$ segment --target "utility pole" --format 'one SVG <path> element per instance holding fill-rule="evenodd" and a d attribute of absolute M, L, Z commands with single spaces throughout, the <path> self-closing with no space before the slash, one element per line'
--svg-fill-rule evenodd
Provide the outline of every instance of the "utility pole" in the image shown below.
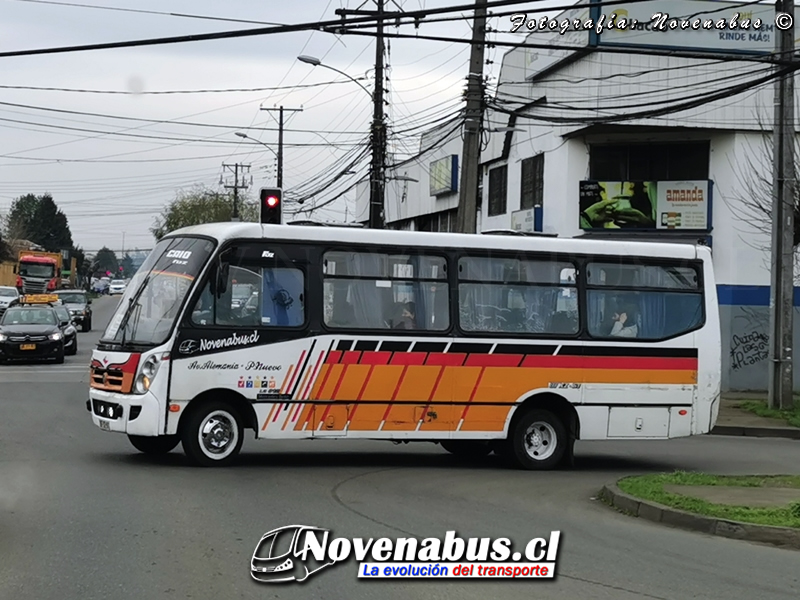
<path fill-rule="evenodd" d="M 486 0 L 476 0 L 474 14 L 471 51 L 467 90 L 466 118 L 465 118 L 458 208 L 457 213 L 457 231 L 464 233 L 476 233 L 477 228 L 478 184 L 479 180 L 481 131 L 483 112 L 483 70 L 486 27 Z"/>
<path fill-rule="evenodd" d="M 283 188 L 283 159 L 284 155 L 283 146 L 284 122 L 284 112 L 302 112 L 303 108 L 286 108 L 283 106 L 272 108 L 263 108 L 260 110 L 273 111 L 279 111 L 279 116 L 278 120 L 279 126 L 278 134 L 279 138 L 278 140 L 277 165 L 277 188 Z"/>
<path fill-rule="evenodd" d="M 794 156 L 795 131 L 794 96 L 794 72 L 790 72 L 775 80 L 775 115 L 773 131 L 773 157 L 774 191 L 772 211 L 772 234 L 769 365 L 769 406 L 773 408 L 790 409 L 793 404 L 793 328 L 794 262 L 793 257 L 795 179 Z M 787 63 L 794 60 L 794 26 L 784 31 L 776 31 L 777 70 L 784 68 Z M 788 13 L 794 19 L 794 0 L 776 0 L 776 12 Z"/>
<path fill-rule="evenodd" d="M 224 184 L 225 189 L 233 189 L 234 193 L 233 205 L 233 209 L 231 221 L 237 222 L 241 219 L 239 218 L 238 193 L 239 189 L 246 189 L 249 187 L 245 179 L 246 174 L 249 173 L 250 165 L 245 165 L 238 163 L 232 164 L 223 164 L 223 168 L 233 172 L 234 176 L 234 184 L 232 185 Z M 240 171 L 242 175 L 240 180 Z"/>
<path fill-rule="evenodd" d="M 385 71 L 384 56 L 385 52 L 384 33 L 384 19 L 403 15 L 402 10 L 396 1 L 390 0 L 401 10 L 397 12 L 385 12 L 385 0 L 373 0 L 377 6 L 377 11 L 338 9 L 334 12 L 339 16 L 354 15 L 368 15 L 376 17 L 375 85 L 373 95 L 373 117 L 371 129 L 371 143 L 372 157 L 370 175 L 369 228 L 381 229 L 385 228 L 385 217 L 384 212 L 386 147 L 387 143 L 384 110 L 384 85 Z"/>

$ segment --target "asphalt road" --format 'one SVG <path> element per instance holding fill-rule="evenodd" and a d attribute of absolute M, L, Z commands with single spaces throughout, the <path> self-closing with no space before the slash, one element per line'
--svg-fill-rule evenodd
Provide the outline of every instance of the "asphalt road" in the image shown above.
<path fill-rule="evenodd" d="M 800 473 L 800 445 L 795 441 L 706 436 L 666 442 L 578 443 L 576 470 L 542 473 L 516 472 L 492 458 L 468 467 L 434 445 L 395 445 L 385 442 L 310 441 L 287 443 L 246 440 L 239 464 L 219 471 L 188 467 L 179 448 L 161 461 L 139 455 L 122 435 L 105 433 L 93 426 L 86 409 L 89 352 L 117 301 L 104 297 L 95 302 L 95 331 L 80 335 L 79 354 L 60 365 L 0 367 L 0 598 L 23 600 L 183 598 L 379 598 L 383 600 L 519 598 L 586 599 L 796 599 L 800 594 L 800 553 L 674 529 L 620 515 L 593 499 L 603 484 L 628 474 L 679 469 L 729 473 Z M 248 563 L 261 534 L 276 527 L 304 523 L 330 528 L 336 537 L 439 537 L 450 528 L 467 537 L 506 537 L 522 542 L 560 528 L 562 537 L 556 581 L 463 580 L 415 581 L 355 579 L 355 564 L 333 565 L 300 584 L 260 584 L 251 580 Z"/>

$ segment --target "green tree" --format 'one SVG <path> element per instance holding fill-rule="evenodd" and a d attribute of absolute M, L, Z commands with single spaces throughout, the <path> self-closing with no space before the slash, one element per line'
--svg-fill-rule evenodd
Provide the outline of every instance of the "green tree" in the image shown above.
<path fill-rule="evenodd" d="M 15 199 L 12 203 L 4 225 L 4 232 L 7 239 L 12 240 L 25 239 L 31 241 L 30 237 L 33 233 L 36 214 L 40 201 L 39 197 L 33 194 L 26 194 Z"/>
<path fill-rule="evenodd" d="M 50 194 L 45 193 L 39 196 L 28 194 L 21 196 L 13 201 L 5 224 L 5 234 L 7 239 L 26 239 L 44 248 L 50 252 L 57 252 L 67 249 L 73 249 L 73 241 L 67 217 L 58 207 Z"/>
<path fill-rule="evenodd" d="M 107 272 L 111 272 L 112 276 L 116 276 L 119 271 L 119 266 L 116 255 L 112 250 L 111 250 L 105 246 L 99 250 L 92 263 L 91 272 L 98 275 L 105 276 Z"/>
<path fill-rule="evenodd" d="M 180 228 L 207 223 L 231 221 L 233 204 L 233 194 L 229 192 L 220 192 L 204 186 L 198 186 L 188 191 L 180 191 L 172 202 L 164 208 L 161 214 L 156 219 L 151 232 L 158 241 L 167 234 Z M 241 222 L 255 222 L 259 221 L 258 205 L 249 201 L 240 194 L 239 199 L 239 216 Z"/>
<path fill-rule="evenodd" d="M 127 252 L 123 258 L 120 262 L 122 269 L 121 273 L 123 277 L 128 278 L 133 276 L 134 272 L 133 265 L 133 260 Z"/>
<path fill-rule="evenodd" d="M 50 252 L 57 252 L 63 249 L 73 249 L 73 240 L 66 215 L 58 208 L 52 197 L 48 194 L 39 197 L 39 202 L 34 216 L 35 222 L 28 227 L 31 232 L 31 241 L 43 247 Z"/>

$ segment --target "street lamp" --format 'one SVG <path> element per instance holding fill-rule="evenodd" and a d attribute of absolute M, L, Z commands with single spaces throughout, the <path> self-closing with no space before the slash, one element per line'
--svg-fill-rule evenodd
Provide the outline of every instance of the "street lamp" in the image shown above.
<path fill-rule="evenodd" d="M 384 220 L 383 216 L 384 202 L 386 138 L 384 128 L 383 101 L 383 90 L 380 78 L 376 78 L 374 91 L 370 92 L 361 82 L 344 72 L 329 65 L 322 63 L 321 59 L 306 55 L 300 55 L 297 60 L 315 67 L 321 66 L 340 74 L 357 84 L 369 95 L 373 103 L 374 111 L 371 132 L 372 161 L 370 179 L 369 227 L 380 229 L 384 228 Z"/>
<path fill-rule="evenodd" d="M 246 134 L 242 132 L 235 132 L 235 135 L 241 138 L 246 139 L 261 145 L 268 149 L 275 155 L 278 160 L 278 174 L 277 172 L 278 187 L 281 187 L 282 185 L 283 166 L 281 158 L 280 153 L 275 151 L 275 150 L 265 143 L 261 141 L 251 137 Z"/>

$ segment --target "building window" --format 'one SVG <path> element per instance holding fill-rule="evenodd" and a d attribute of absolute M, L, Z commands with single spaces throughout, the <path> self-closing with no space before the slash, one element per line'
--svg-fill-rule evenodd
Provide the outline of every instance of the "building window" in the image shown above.
<path fill-rule="evenodd" d="M 588 331 L 593 338 L 636 338 L 651 341 L 663 340 L 687 333 L 700 327 L 704 321 L 704 305 L 702 288 L 696 268 L 687 264 L 654 265 L 610 263 L 589 263 L 586 270 L 588 317 Z"/>
<path fill-rule="evenodd" d="M 326 326 L 333 329 L 405 329 L 443 331 L 449 328 L 449 293 L 445 258 L 440 256 L 406 255 L 360 252 L 333 251 L 325 253 L 323 261 L 324 287 L 324 321 Z"/>
<path fill-rule="evenodd" d="M 573 336 L 579 331 L 578 296 L 576 285 L 576 269 L 571 263 L 492 256 L 473 256 L 459 259 L 459 320 L 461 328 L 466 332 L 536 334 Z"/>
<path fill-rule="evenodd" d="M 590 145 L 590 179 L 597 181 L 682 181 L 707 180 L 709 176 L 709 162 L 710 150 L 709 141 L 699 142 L 653 144 L 636 144 Z"/>
<path fill-rule="evenodd" d="M 536 206 L 542 206 L 543 200 L 543 186 L 544 152 L 535 156 L 523 159 L 521 165 L 521 198 L 520 209 L 530 209 Z"/>
<path fill-rule="evenodd" d="M 507 210 L 507 166 L 503 166 L 494 168 L 489 171 L 489 193 L 488 216 L 496 216 L 505 214 Z"/>

